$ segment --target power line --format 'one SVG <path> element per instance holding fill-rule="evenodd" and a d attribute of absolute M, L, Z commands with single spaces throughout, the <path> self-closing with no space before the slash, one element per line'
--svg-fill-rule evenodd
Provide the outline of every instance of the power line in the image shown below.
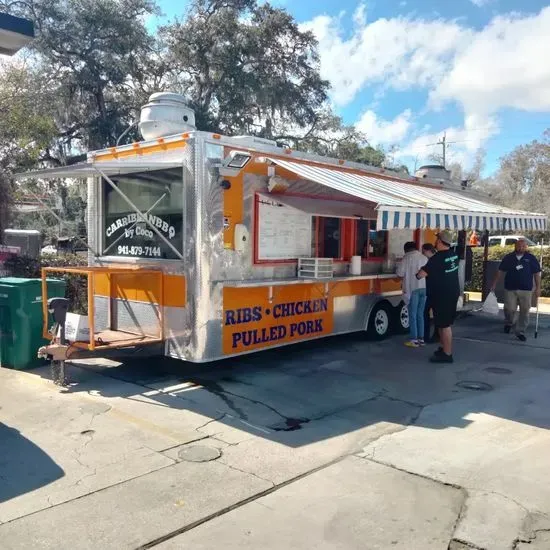
<path fill-rule="evenodd" d="M 521 135 L 517 134 L 513 135 L 497 137 L 492 138 L 492 137 L 486 138 L 489 140 L 496 140 L 494 141 L 522 138 L 520 139 L 532 137 L 532 134 L 525 134 Z M 451 144 L 456 143 L 463 143 L 467 142 L 478 141 L 477 139 L 468 139 L 464 140 L 459 140 L 451 142 L 447 142 Z"/>
<path fill-rule="evenodd" d="M 513 135 L 503 136 L 497 137 L 499 136 L 485 138 L 488 140 L 501 140 L 521 138 L 528 138 L 533 136 L 533 134 L 515 134 Z M 447 145 L 452 144 L 479 141 L 479 137 L 478 139 L 471 138 L 471 139 L 458 140 L 450 141 L 446 141 Z M 424 145 L 423 147 L 427 147 L 432 146 L 441 145 L 441 141 L 437 142 Z"/>
<path fill-rule="evenodd" d="M 487 140 L 496 141 L 504 141 L 514 139 L 533 138 L 533 134 L 514 134 L 516 135 L 501 136 L 497 136 L 488 138 Z M 423 151 L 427 147 L 436 146 L 441 145 L 441 142 L 436 142 L 416 147 L 410 151 Z M 466 139 L 464 140 L 458 140 L 450 142 L 451 141 L 446 141 L 447 146 L 452 144 L 472 142 L 481 140 L 477 139 Z M 536 138 L 532 139 L 535 140 Z"/>
<path fill-rule="evenodd" d="M 492 125 L 490 126 L 464 129 L 459 131 L 470 133 L 471 132 L 490 130 L 498 129 L 498 125 Z M 543 126 L 547 128 L 550 128 L 550 118 L 549 120 L 539 121 L 535 121 L 529 122 L 533 126 Z"/>

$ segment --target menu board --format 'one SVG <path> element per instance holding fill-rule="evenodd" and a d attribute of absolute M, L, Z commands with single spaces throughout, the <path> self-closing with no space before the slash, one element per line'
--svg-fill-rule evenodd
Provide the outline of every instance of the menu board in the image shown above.
<path fill-rule="evenodd" d="M 312 220 L 311 215 L 285 206 L 270 198 L 261 196 L 258 200 L 258 260 L 275 260 L 294 259 L 311 256 L 312 228 Z"/>

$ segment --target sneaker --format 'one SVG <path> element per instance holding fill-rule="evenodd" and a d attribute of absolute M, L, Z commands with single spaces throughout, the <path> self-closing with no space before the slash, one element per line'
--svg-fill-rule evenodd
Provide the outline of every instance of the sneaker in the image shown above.
<path fill-rule="evenodd" d="M 439 353 L 435 352 L 433 356 L 429 359 L 431 363 L 454 363 L 454 360 L 452 355 L 448 355 L 443 352 Z"/>
<path fill-rule="evenodd" d="M 441 346 L 437 348 L 437 349 L 434 353 L 434 355 L 440 355 L 444 354 L 443 348 Z"/>
<path fill-rule="evenodd" d="M 424 340 L 423 339 L 419 339 L 417 342 L 418 346 L 423 347 L 426 345 Z"/>
<path fill-rule="evenodd" d="M 511 328 L 513 327 L 507 325 L 505 326 L 504 327 L 504 332 L 505 334 L 509 334 L 511 332 Z"/>
<path fill-rule="evenodd" d="M 418 342 L 414 340 L 412 340 L 405 342 L 405 346 L 413 348 L 418 348 L 419 346 Z"/>
<path fill-rule="evenodd" d="M 525 335 L 523 334 L 518 334 L 516 335 L 518 339 L 522 342 L 526 342 L 527 339 Z"/>

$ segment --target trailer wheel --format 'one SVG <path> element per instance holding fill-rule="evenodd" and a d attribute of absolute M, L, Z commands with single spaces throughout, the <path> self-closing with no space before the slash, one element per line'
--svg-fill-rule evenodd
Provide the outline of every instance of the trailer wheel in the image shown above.
<path fill-rule="evenodd" d="M 402 301 L 395 309 L 394 314 L 395 314 L 394 318 L 395 326 L 395 332 L 403 334 L 408 333 L 410 325 L 410 321 L 409 317 L 408 306 Z"/>
<path fill-rule="evenodd" d="M 375 340 L 382 340 L 388 337 L 391 333 L 392 318 L 390 305 L 384 302 L 381 302 L 374 307 L 370 315 L 367 330 L 367 336 Z"/>

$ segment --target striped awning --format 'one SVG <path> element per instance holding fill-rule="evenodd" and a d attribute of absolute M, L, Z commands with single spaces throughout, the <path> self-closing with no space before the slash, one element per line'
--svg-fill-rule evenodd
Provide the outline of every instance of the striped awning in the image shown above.
<path fill-rule="evenodd" d="M 374 174 L 358 174 L 335 168 L 313 166 L 299 162 L 270 158 L 270 161 L 304 179 L 312 181 L 374 204 L 377 212 L 377 229 L 409 229 L 424 228 L 461 230 L 470 229 L 495 231 L 514 230 L 545 230 L 547 217 L 543 214 L 524 212 L 481 201 L 473 196 L 471 190 L 450 190 L 419 183 L 411 183 Z"/>
<path fill-rule="evenodd" d="M 109 176 L 139 172 L 152 171 L 182 167 L 182 163 L 181 159 L 177 160 L 167 158 L 163 160 L 148 158 L 144 159 L 140 158 L 138 159 L 120 160 L 100 162 L 83 162 L 71 165 L 19 173 L 14 175 L 14 180 L 37 179 L 57 179 L 68 178 L 73 179 L 93 177 L 97 177 L 99 173 L 96 167 L 103 173 Z"/>

